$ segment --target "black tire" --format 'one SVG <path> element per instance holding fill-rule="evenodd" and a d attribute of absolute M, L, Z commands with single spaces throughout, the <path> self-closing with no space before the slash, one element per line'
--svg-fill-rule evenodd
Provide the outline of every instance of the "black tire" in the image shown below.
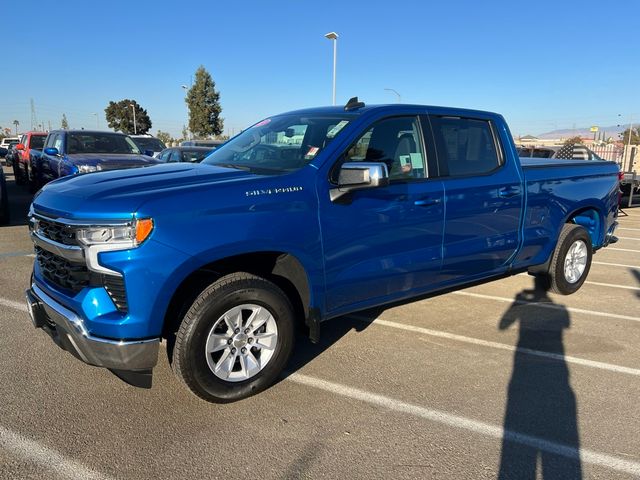
<path fill-rule="evenodd" d="M 39 173 L 36 167 L 30 161 L 29 168 L 26 175 L 27 180 L 28 184 L 28 189 L 30 193 L 35 194 L 39 190 L 41 185 L 41 181 L 39 177 Z"/>
<path fill-rule="evenodd" d="M 275 381 L 287 362 L 293 349 L 295 337 L 294 332 L 294 312 L 291 302 L 281 289 L 267 279 L 243 272 L 238 272 L 224 276 L 206 288 L 195 300 L 183 318 L 176 336 L 172 352 L 171 364 L 174 372 L 183 383 L 197 396 L 210 402 L 225 403 L 242 399 L 266 389 Z M 208 336 L 216 322 L 230 309 L 245 304 L 251 304 L 266 308 L 273 318 L 277 327 L 277 342 L 270 359 L 260 371 L 248 379 L 234 382 L 224 380 L 215 375 L 208 364 L 205 348 Z"/>
<path fill-rule="evenodd" d="M 24 178 L 21 171 L 21 163 L 17 160 L 13 162 L 13 168 L 14 178 L 16 185 L 24 185 Z"/>
<path fill-rule="evenodd" d="M 592 258 L 592 250 L 591 237 L 585 228 L 581 226 L 573 224 L 565 224 L 562 229 L 549 266 L 547 277 L 549 289 L 557 294 L 568 295 L 574 293 L 582 286 L 586 279 L 590 269 Z M 577 280 L 570 282 L 565 275 L 565 261 L 572 246 L 581 240 L 586 248 L 586 264 L 584 270 Z"/>

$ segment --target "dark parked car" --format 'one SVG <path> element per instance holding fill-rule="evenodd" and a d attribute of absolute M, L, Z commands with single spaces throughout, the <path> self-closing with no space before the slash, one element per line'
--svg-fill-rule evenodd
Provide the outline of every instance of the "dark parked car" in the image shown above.
<path fill-rule="evenodd" d="M 0 225 L 4 225 L 9 223 L 10 218 L 9 211 L 8 196 L 7 192 L 6 179 L 3 171 L 0 167 Z"/>
<path fill-rule="evenodd" d="M 18 162 L 19 154 L 18 150 L 15 148 L 18 144 L 18 142 L 12 142 L 9 146 L 8 150 L 5 156 L 5 164 L 10 167 L 11 167 Z"/>
<path fill-rule="evenodd" d="M 200 162 L 208 155 L 215 150 L 215 148 L 209 147 L 198 147 L 191 146 L 187 147 L 174 147 L 165 149 L 158 155 L 157 160 L 164 162 Z"/>
<path fill-rule="evenodd" d="M 184 141 L 180 143 L 180 146 L 194 146 L 213 147 L 217 147 L 223 144 L 225 142 L 221 140 L 191 140 L 189 141 Z"/>

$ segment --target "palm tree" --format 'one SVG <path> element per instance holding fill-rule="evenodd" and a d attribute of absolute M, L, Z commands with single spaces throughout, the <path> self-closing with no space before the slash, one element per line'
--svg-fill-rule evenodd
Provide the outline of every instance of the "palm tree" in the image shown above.
<path fill-rule="evenodd" d="M 17 136 L 17 131 L 19 123 L 19 121 L 18 120 L 14 120 L 13 123 L 15 127 L 15 133 Z"/>

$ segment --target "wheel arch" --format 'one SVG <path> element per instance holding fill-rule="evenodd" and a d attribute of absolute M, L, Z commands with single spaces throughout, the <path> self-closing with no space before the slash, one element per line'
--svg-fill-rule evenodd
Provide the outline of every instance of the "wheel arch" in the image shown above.
<path fill-rule="evenodd" d="M 604 233 L 605 223 L 604 216 L 601 211 L 601 210 L 594 206 L 583 206 L 568 215 L 564 223 L 570 223 L 579 225 L 585 228 L 589 234 L 592 242 L 592 247 L 594 250 L 600 247 L 604 241 L 605 231 Z"/>
<path fill-rule="evenodd" d="M 309 327 L 309 334 L 312 340 L 317 341 L 319 325 L 319 319 L 318 310 L 313 307 L 313 294 L 309 276 L 301 261 L 294 255 L 287 252 L 270 250 L 238 254 L 222 258 L 200 266 L 184 277 L 173 293 L 164 317 L 162 334 L 163 338 L 170 338 L 178 329 L 182 316 L 200 293 L 209 285 L 226 274 L 237 272 L 246 272 L 266 278 L 282 289 L 292 302 L 297 318 L 304 319 L 304 323 Z"/>

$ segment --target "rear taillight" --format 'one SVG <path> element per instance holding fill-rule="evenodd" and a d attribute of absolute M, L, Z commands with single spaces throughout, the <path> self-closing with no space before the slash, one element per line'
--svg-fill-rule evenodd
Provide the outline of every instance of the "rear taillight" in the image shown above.
<path fill-rule="evenodd" d="M 619 181 L 625 180 L 624 179 L 624 172 L 620 171 L 618 173 L 618 177 Z"/>

